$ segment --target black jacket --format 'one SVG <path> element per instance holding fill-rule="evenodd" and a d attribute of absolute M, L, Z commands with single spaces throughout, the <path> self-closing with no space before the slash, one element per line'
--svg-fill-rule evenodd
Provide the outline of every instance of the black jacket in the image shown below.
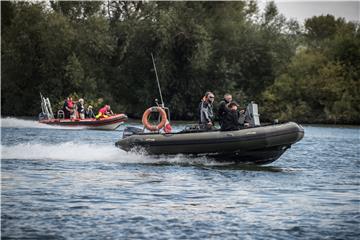
<path fill-rule="evenodd" d="M 77 105 L 77 109 L 78 113 L 82 113 L 85 114 L 85 109 L 83 104 L 82 106 L 80 102 L 78 102 Z"/>
<path fill-rule="evenodd" d="M 220 127 L 222 124 L 222 123 L 225 113 L 226 115 L 227 106 L 226 106 L 229 102 L 224 99 L 220 102 L 218 110 L 218 115 Z"/>
<path fill-rule="evenodd" d="M 242 124 L 240 122 L 240 113 L 237 111 L 233 111 L 229 109 L 225 108 L 225 114 L 223 115 L 221 129 L 223 131 L 229 131 L 238 130 L 240 129 Z"/>
<path fill-rule="evenodd" d="M 68 110 L 69 106 L 68 108 L 68 104 L 67 100 L 65 100 L 63 106 L 64 118 L 66 119 L 70 118 L 70 112 Z"/>

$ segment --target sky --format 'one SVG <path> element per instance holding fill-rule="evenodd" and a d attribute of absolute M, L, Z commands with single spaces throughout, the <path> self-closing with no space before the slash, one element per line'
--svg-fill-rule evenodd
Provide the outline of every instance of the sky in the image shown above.
<path fill-rule="evenodd" d="M 336 17 L 342 17 L 349 21 L 355 21 L 360 22 L 360 0 L 342 1 L 327 1 L 323 0 L 313 1 L 308 0 L 304 1 L 294 0 L 275 0 L 279 12 L 287 18 L 293 18 L 303 23 L 306 18 L 310 18 L 315 15 L 323 15 L 330 14 Z M 258 1 L 260 9 L 263 9 L 268 1 L 266 0 Z"/>

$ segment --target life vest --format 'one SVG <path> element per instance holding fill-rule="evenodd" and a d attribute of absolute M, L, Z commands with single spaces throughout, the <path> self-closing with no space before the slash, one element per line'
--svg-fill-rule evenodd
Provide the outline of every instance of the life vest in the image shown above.
<path fill-rule="evenodd" d="M 75 106 L 74 105 L 73 101 L 69 100 L 68 102 L 67 100 L 67 107 L 71 109 Z"/>

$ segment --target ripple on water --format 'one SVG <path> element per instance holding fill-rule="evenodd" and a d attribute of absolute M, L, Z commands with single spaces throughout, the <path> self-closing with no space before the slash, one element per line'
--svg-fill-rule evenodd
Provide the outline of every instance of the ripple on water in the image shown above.
<path fill-rule="evenodd" d="M 306 126 L 304 139 L 290 149 L 277 161 L 267 166 L 223 164 L 204 158 L 182 156 L 153 158 L 140 153 L 126 153 L 114 147 L 114 142 L 121 136 L 121 130 L 113 132 L 72 130 L 67 132 L 62 129 L 18 127 L 7 126 L 2 128 L 1 164 L 2 196 L 1 234 L 3 238 L 22 239 L 217 239 L 320 239 L 326 238 L 357 239 L 360 233 L 359 162 L 359 128 L 326 128 L 315 126 Z"/>

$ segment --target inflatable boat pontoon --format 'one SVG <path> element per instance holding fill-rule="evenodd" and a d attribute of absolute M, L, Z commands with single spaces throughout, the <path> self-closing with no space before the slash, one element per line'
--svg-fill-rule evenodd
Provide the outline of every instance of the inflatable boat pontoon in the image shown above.
<path fill-rule="evenodd" d="M 58 111 L 57 117 L 56 119 L 53 113 L 49 98 L 45 98 L 40 92 L 41 101 L 41 105 L 42 111 L 39 115 L 39 122 L 44 124 L 61 126 L 72 127 L 82 127 L 87 129 L 102 130 L 114 130 L 119 127 L 122 123 L 126 122 L 128 118 L 126 114 L 117 114 L 103 118 L 95 119 L 97 118 L 92 118 L 78 119 L 80 118 L 72 119 L 64 119 L 64 112 L 61 110 Z"/>
<path fill-rule="evenodd" d="M 148 133 L 134 132 L 134 128 L 130 130 L 133 134 L 129 133 L 129 128 L 124 133 L 124 138 L 116 142 L 116 146 L 126 151 L 139 148 L 144 149 L 147 153 L 157 155 L 174 155 L 178 154 L 205 155 L 220 161 L 224 161 L 263 164 L 271 163 L 280 157 L 293 144 L 301 140 L 304 135 L 304 131 L 301 126 L 293 122 L 288 123 L 242 129 L 235 131 L 222 131 L 192 132 L 185 131 L 177 133 L 169 134 Z"/>

